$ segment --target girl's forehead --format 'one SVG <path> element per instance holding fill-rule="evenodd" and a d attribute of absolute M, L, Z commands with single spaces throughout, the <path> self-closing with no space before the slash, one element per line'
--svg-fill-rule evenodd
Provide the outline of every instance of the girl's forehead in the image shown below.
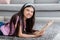
<path fill-rule="evenodd" d="M 27 7 L 24 9 L 28 9 L 33 11 L 34 9 L 31 7 Z"/>

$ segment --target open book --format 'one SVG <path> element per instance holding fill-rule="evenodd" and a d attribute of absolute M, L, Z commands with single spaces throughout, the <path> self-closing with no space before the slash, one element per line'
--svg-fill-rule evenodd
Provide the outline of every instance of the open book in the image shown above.
<path fill-rule="evenodd" d="M 41 30 L 37 31 L 37 34 L 42 33 L 40 32 L 45 31 L 49 28 L 47 27 L 50 27 L 50 25 L 52 25 L 54 21 L 53 20 L 49 20 L 47 24 L 45 25 L 44 26 Z"/>
<path fill-rule="evenodd" d="M 52 25 L 54 21 L 53 20 L 49 20 L 49 22 L 45 25 L 44 26 L 41 30 L 47 30 L 48 26 L 49 28 L 51 24 Z"/>

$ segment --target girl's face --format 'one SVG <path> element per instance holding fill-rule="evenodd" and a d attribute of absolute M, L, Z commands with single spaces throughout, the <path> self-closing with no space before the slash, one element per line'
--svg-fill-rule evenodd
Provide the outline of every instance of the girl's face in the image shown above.
<path fill-rule="evenodd" d="M 33 15 L 34 9 L 32 7 L 28 7 L 24 9 L 24 17 L 27 18 L 31 18 Z"/>

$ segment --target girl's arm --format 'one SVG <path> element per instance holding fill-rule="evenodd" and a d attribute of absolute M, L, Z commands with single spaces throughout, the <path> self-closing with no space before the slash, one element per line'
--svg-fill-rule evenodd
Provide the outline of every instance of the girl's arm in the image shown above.
<path fill-rule="evenodd" d="M 31 35 L 25 34 L 22 33 L 22 26 L 20 24 L 20 28 L 18 36 L 21 37 L 27 38 L 28 37 L 37 37 L 35 35 Z M 17 18 L 15 26 L 16 28 L 17 24 L 17 23 L 19 19 L 19 16 L 17 16 Z"/>
<path fill-rule="evenodd" d="M 21 25 L 19 31 L 18 36 L 21 37 L 28 38 L 33 37 L 37 37 L 37 36 L 32 34 L 32 35 L 22 33 L 22 27 Z"/>
<path fill-rule="evenodd" d="M 22 26 L 20 24 L 20 27 L 18 35 L 20 37 L 28 38 L 33 37 L 38 37 L 40 35 L 32 35 L 34 34 L 31 35 L 22 33 Z M 17 20 L 15 26 L 16 28 L 17 25 L 17 21 L 18 23 L 19 16 L 17 16 Z"/>
<path fill-rule="evenodd" d="M 20 24 L 20 27 L 18 35 L 19 37 L 28 38 L 34 38 L 39 37 L 45 33 L 43 32 L 40 34 L 26 34 L 22 33 L 22 26 Z"/>

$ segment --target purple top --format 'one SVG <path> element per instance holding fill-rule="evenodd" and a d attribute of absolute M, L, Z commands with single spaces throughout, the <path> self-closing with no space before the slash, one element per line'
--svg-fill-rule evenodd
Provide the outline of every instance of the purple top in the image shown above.
<path fill-rule="evenodd" d="M 13 34 L 15 31 L 14 24 L 12 22 L 12 30 L 11 34 L 9 34 L 10 30 L 9 23 L 6 25 L 1 26 L 0 30 L 2 31 L 3 35 L 13 35 Z M 24 30 L 25 32 L 26 25 L 24 22 L 25 28 L 24 26 Z M 19 17 L 17 17 L 17 21 L 15 22 L 18 22 Z M 20 21 L 21 26 L 22 24 L 21 19 Z"/>
<path fill-rule="evenodd" d="M 11 34 L 9 34 L 10 30 L 9 24 L 5 25 L 3 25 L 0 29 L 4 35 L 12 35 L 14 32 L 15 31 L 13 23 L 12 24 L 12 30 Z"/>
<path fill-rule="evenodd" d="M 12 29 L 11 34 L 9 34 L 10 30 L 10 24 L 9 23 L 6 25 L 1 26 L 1 28 L 0 29 L 4 36 L 5 35 L 13 35 L 13 34 L 15 31 L 14 24 L 12 22 Z M 17 15 L 17 19 L 16 24 L 18 21 L 19 17 Z"/>

